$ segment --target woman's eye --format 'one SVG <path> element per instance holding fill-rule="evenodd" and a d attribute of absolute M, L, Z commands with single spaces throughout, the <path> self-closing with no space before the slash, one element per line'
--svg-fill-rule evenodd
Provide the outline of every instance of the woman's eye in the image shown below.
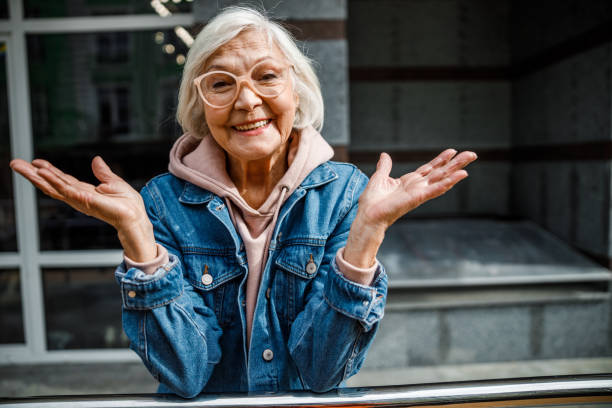
<path fill-rule="evenodd" d="M 217 89 L 225 87 L 229 85 L 227 82 L 223 81 L 217 81 L 212 84 L 212 88 L 215 89 Z"/>
<path fill-rule="evenodd" d="M 266 73 L 262 74 L 259 80 L 262 81 L 269 81 L 278 79 L 278 75 L 275 73 L 269 72 L 271 73 Z"/>

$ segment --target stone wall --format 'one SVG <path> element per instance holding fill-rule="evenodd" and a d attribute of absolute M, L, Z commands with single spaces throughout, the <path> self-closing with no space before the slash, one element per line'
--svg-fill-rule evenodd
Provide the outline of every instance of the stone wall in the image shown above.
<path fill-rule="evenodd" d="M 530 218 L 573 245 L 608 264 L 612 252 L 610 248 L 610 164 L 612 141 L 611 113 L 612 85 L 611 77 L 612 61 L 612 34 L 612 3 L 604 0 L 588 2 L 588 8 L 582 1 L 541 1 L 535 9 L 529 1 L 514 2 L 511 20 L 511 37 L 514 78 L 512 85 L 512 142 L 516 152 L 512 183 L 512 212 L 520 216 Z"/>
<path fill-rule="evenodd" d="M 475 214 L 509 215 L 510 163 L 507 158 L 499 158 L 487 153 L 510 150 L 511 142 L 511 82 L 505 73 L 510 60 L 508 29 L 510 9 L 506 1 L 440 0 L 412 1 L 378 0 L 374 8 L 371 0 L 354 0 L 349 2 L 348 34 L 350 71 L 351 159 L 368 174 L 372 172 L 380 150 L 390 152 L 395 164 L 393 174 L 397 176 L 413 169 L 447 147 L 475 150 L 482 159 L 469 169 L 470 178 L 442 197 L 417 209 L 410 216 L 466 215 Z"/>

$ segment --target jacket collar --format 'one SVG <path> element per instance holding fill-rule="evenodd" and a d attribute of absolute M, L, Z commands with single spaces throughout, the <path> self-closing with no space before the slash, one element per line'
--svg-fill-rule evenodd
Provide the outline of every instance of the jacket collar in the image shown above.
<path fill-rule="evenodd" d="M 308 189 L 320 186 L 332 181 L 339 177 L 328 163 L 323 163 L 313 170 L 304 180 L 300 185 L 301 188 Z M 186 204 L 202 204 L 212 200 L 215 196 L 214 194 L 195 185 L 186 181 L 184 187 L 179 199 L 180 202 Z"/>

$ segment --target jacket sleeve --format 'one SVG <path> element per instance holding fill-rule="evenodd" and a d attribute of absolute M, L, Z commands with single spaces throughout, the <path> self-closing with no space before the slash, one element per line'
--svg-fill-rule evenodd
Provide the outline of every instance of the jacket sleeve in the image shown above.
<path fill-rule="evenodd" d="M 121 289 L 123 308 L 123 328 L 130 341 L 130 348 L 138 354 L 152 375 L 179 395 L 187 398 L 197 396 L 206 384 L 216 363 L 220 361 L 221 353 L 219 342 L 221 331 L 214 313 L 203 301 L 190 284 L 184 280 L 181 250 L 176 245 L 171 231 L 164 223 L 156 206 L 156 201 L 148 188 L 144 187 L 141 192 L 150 219 L 153 225 L 156 241 L 167 249 L 169 256 L 169 263 L 161 267 L 151 276 L 136 268 L 127 268 L 124 261 L 118 266 L 115 275 Z"/>
<path fill-rule="evenodd" d="M 357 373 L 365 359 L 367 351 L 373 340 L 380 321 L 383 317 L 387 291 L 387 276 L 380 262 L 371 285 L 363 285 L 352 281 L 343 276 L 335 261 L 337 251 L 345 245 L 351 225 L 357 211 L 359 196 L 367 183 L 367 177 L 356 168 L 347 187 L 342 207 L 346 209 L 335 229 L 328 239 L 325 249 L 325 253 L 316 278 L 306 301 L 304 310 L 299 313 L 292 325 L 288 344 L 289 350 L 306 387 L 318 392 L 323 392 L 339 386 L 344 380 Z"/>

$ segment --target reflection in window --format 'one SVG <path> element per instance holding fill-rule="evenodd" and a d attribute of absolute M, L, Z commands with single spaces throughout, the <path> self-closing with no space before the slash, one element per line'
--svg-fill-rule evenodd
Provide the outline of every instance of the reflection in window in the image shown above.
<path fill-rule="evenodd" d="M 47 159 L 63 170 L 89 183 L 97 183 L 90 170 L 90 162 L 95 155 L 101 155 L 114 171 L 138 189 L 150 178 L 167 170 L 169 149 L 181 132 L 174 118 L 179 84 L 183 61 L 176 56 L 187 54 L 187 48 L 172 30 L 158 31 L 59 35 L 55 34 L 29 35 L 27 43 L 30 67 L 30 85 L 35 156 Z M 113 229 L 94 219 L 80 214 L 65 205 L 38 193 L 40 239 L 41 250 L 57 250 L 117 248 L 118 242 Z"/>
<path fill-rule="evenodd" d="M 8 0 L 0 0 L 0 19 L 8 19 L 9 17 L 8 4 Z"/>
<path fill-rule="evenodd" d="M 148 14 L 159 14 L 154 5 L 158 7 L 162 7 L 170 13 L 190 13 L 192 10 L 192 4 L 193 0 L 158 0 L 154 2 L 147 0 L 91 0 L 87 1 L 79 0 L 24 0 L 24 11 L 27 18 L 45 17 L 43 18 L 54 17 L 89 16 L 102 15 Z"/>
<path fill-rule="evenodd" d="M 128 346 L 128 340 L 122 330 L 121 315 L 121 296 L 113 276 L 114 268 L 101 268 L 81 269 L 43 269 L 43 282 L 48 350 L 96 348 L 122 348 Z"/>
<path fill-rule="evenodd" d="M 3 330 L 0 330 L 0 344 L 5 344 L 24 343 L 24 337 L 22 307 L 20 280 L 18 270 L 4 270 L 0 269 L 0 326 Z"/>
<path fill-rule="evenodd" d="M 13 194 L 12 176 L 11 171 L 8 165 L 11 157 L 9 119 L 9 112 L 7 91 L 6 52 L 7 52 L 6 43 L 0 42 L 0 252 L 5 251 L 17 251 L 16 236 L 16 231 Z"/>
<path fill-rule="evenodd" d="M 130 37 L 128 32 L 104 32 L 96 35 L 96 59 L 98 63 L 108 62 L 111 63 L 123 63 L 128 61 L 129 57 L 129 41 Z"/>

